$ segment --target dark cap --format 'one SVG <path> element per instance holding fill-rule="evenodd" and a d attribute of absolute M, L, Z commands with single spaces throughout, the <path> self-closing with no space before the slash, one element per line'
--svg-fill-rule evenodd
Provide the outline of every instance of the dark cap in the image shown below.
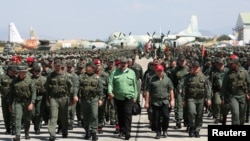
<path fill-rule="evenodd" d="M 41 67 L 38 65 L 35 65 L 31 68 L 35 71 L 36 70 L 41 70 Z"/>
<path fill-rule="evenodd" d="M 116 60 L 114 58 L 110 58 L 109 61 L 110 62 L 114 62 Z"/>
<path fill-rule="evenodd" d="M 17 70 L 15 71 L 23 72 L 27 72 L 28 70 L 27 65 L 25 64 L 21 64 L 17 66 Z"/>
<path fill-rule="evenodd" d="M 219 58 L 219 57 L 215 59 L 215 62 L 218 63 L 224 64 L 224 59 L 223 58 Z"/>
<path fill-rule="evenodd" d="M 69 61 L 68 63 L 67 61 L 67 66 L 72 67 L 74 67 L 75 63 L 73 61 Z"/>
<path fill-rule="evenodd" d="M 54 61 L 54 65 L 62 65 L 62 64 L 61 60 L 58 59 Z"/>
<path fill-rule="evenodd" d="M 89 67 L 96 68 L 96 65 L 92 62 L 88 62 L 86 65 L 86 67 Z"/>
<path fill-rule="evenodd" d="M 7 69 L 7 70 L 16 71 L 17 68 L 16 65 L 9 65 Z"/>
<path fill-rule="evenodd" d="M 121 60 L 122 63 L 127 63 L 128 61 L 126 57 L 122 57 Z"/>
<path fill-rule="evenodd" d="M 80 60 L 85 60 L 87 58 L 84 56 L 80 56 Z"/>
<path fill-rule="evenodd" d="M 48 67 L 49 65 L 49 61 L 45 60 L 42 64 L 42 66 L 44 66 Z"/>
<path fill-rule="evenodd" d="M 55 60 L 51 57 L 49 57 L 48 60 L 48 61 L 52 62 L 50 61 L 54 61 Z"/>
<path fill-rule="evenodd" d="M 197 61 L 193 61 L 192 63 L 192 67 L 200 67 L 200 63 Z"/>
<path fill-rule="evenodd" d="M 79 68 L 84 68 L 86 66 L 82 63 L 78 63 L 77 66 Z"/>
<path fill-rule="evenodd" d="M 179 60 L 186 60 L 186 57 L 184 55 L 180 55 L 178 59 Z"/>

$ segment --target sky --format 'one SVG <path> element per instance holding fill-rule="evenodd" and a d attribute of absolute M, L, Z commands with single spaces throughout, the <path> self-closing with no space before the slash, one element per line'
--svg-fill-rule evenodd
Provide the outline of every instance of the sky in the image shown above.
<path fill-rule="evenodd" d="M 8 40 L 8 26 L 10 22 L 14 22 L 23 39 L 30 37 L 29 36 L 29 27 L 32 26 L 41 39 L 83 39 L 94 40 L 96 39 L 107 40 L 110 34 L 115 31 L 119 31 L 127 34 L 130 32 L 136 35 L 142 35 L 148 32 L 152 34 L 155 30 L 159 35 L 161 28 L 161 32 L 166 33 L 169 31 L 173 34 L 177 33 L 187 28 L 192 15 L 197 15 L 199 30 L 205 30 L 216 35 L 228 34 L 232 33 L 232 28 L 235 27 L 240 12 L 250 12 L 249 0 L 5 0 L 1 1 L 0 16 L 0 40 Z"/>

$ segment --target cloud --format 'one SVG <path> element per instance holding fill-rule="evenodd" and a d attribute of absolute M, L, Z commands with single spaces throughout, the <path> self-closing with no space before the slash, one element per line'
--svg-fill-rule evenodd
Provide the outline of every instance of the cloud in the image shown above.
<path fill-rule="evenodd" d="M 132 10 L 139 11 L 151 11 L 155 9 L 153 5 L 148 4 L 144 3 L 134 2 L 134 4 L 133 2 L 131 6 Z"/>

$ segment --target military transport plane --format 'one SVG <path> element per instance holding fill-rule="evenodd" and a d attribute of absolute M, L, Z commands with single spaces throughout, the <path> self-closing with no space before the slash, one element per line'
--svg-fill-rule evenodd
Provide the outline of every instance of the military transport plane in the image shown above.
<path fill-rule="evenodd" d="M 139 46 L 139 45 L 143 45 L 143 46 L 149 42 L 150 40 L 154 40 L 161 39 L 161 42 L 170 44 L 173 46 L 182 46 L 188 43 L 192 42 L 196 40 L 196 38 L 201 38 L 201 34 L 198 30 L 198 25 L 197 16 L 193 15 L 191 18 L 191 22 L 186 30 L 184 30 L 178 33 L 179 34 L 171 35 L 167 34 L 167 35 L 162 34 L 160 35 L 155 35 L 155 31 L 151 36 L 149 33 L 146 35 L 130 35 L 132 34 L 127 35 L 123 33 L 119 32 L 113 32 L 109 37 L 109 44 L 114 47 L 120 48 L 122 47 L 135 48 Z"/>
<path fill-rule="evenodd" d="M 26 49 L 33 50 L 31 49 L 36 49 L 38 47 L 39 43 L 39 41 L 37 35 L 32 27 L 30 27 L 30 39 L 26 39 L 26 40 L 21 37 L 14 23 L 12 21 L 9 25 L 9 42 L 12 43 L 19 45 L 24 48 Z"/>

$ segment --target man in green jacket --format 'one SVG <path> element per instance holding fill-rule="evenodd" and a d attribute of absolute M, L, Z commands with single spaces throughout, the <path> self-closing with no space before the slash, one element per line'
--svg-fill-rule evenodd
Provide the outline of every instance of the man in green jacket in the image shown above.
<path fill-rule="evenodd" d="M 128 62 L 127 58 L 123 57 L 122 56 L 120 67 L 116 69 L 110 74 L 109 81 L 108 90 L 109 98 L 112 99 L 114 98 L 117 109 L 118 119 L 118 123 L 120 127 L 120 135 L 125 135 L 125 140 L 129 140 L 131 136 L 130 134 L 131 130 L 132 116 L 132 108 L 133 102 L 136 102 L 138 94 L 137 81 L 137 79 L 134 71 L 128 68 Z"/>

